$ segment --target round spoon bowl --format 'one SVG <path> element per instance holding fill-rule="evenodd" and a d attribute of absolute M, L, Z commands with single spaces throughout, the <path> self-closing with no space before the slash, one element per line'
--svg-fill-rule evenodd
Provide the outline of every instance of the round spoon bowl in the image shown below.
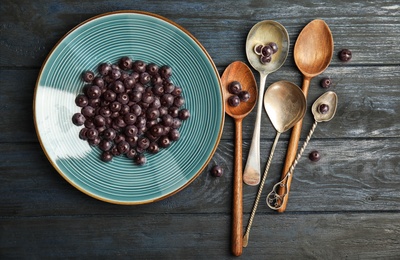
<path fill-rule="evenodd" d="M 246 44 L 246 53 L 248 60 L 252 67 L 261 73 L 268 74 L 273 72 L 277 70 L 282 66 L 286 59 L 288 55 L 289 45 L 289 36 L 287 31 L 284 26 L 279 23 L 275 21 L 270 20 L 267 20 L 256 23 L 249 32 L 247 37 Z M 272 59 L 270 63 L 264 64 L 260 62 L 260 56 L 254 52 L 254 47 L 259 44 L 265 45 L 271 42 L 275 42 L 278 46 L 278 51 L 272 55 Z"/>
<path fill-rule="evenodd" d="M 227 114 L 234 118 L 243 118 L 249 114 L 255 106 L 257 99 L 257 85 L 253 74 L 249 67 L 244 63 L 239 61 L 235 61 L 228 66 L 225 70 L 221 78 L 223 93 L 224 98 L 226 107 L 225 108 Z M 228 90 L 229 84 L 234 81 L 237 81 L 241 83 L 243 91 L 248 91 L 250 95 L 250 99 L 245 102 L 241 101 L 239 106 L 235 107 L 228 105 L 228 98 L 233 95 Z"/>
<path fill-rule="evenodd" d="M 305 97 L 303 93 L 299 87 L 293 83 L 288 81 L 278 81 L 269 86 L 264 96 L 264 106 L 270 120 L 274 127 L 279 133 L 283 133 L 292 127 L 300 120 L 304 117 L 306 110 L 306 101 Z"/>

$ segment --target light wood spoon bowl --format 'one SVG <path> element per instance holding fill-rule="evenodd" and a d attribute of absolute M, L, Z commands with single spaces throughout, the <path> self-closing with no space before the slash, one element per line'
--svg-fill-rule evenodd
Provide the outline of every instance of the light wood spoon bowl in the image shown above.
<path fill-rule="evenodd" d="M 257 85 L 253 73 L 247 65 L 239 61 L 235 61 L 226 68 L 221 78 L 223 93 L 226 109 L 226 113 L 235 120 L 235 153 L 233 186 L 232 225 L 232 253 L 236 256 L 242 255 L 243 245 L 243 204 L 242 191 L 243 187 L 242 166 L 242 122 L 245 116 L 249 114 L 255 106 L 257 98 Z M 242 86 L 242 90 L 247 90 L 250 94 L 250 98 L 247 102 L 242 102 L 236 107 L 230 106 L 228 103 L 228 98 L 232 95 L 228 90 L 228 85 L 234 81 L 238 81 Z"/>

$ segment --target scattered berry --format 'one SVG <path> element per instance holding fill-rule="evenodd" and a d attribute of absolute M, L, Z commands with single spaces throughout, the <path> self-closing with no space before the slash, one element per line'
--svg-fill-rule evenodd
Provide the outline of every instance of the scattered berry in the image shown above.
<path fill-rule="evenodd" d="M 333 81 L 329 78 L 323 78 L 320 82 L 321 87 L 324 88 L 329 88 L 331 86 L 332 82 Z"/>
<path fill-rule="evenodd" d="M 314 162 L 316 162 L 320 160 L 320 155 L 318 151 L 312 151 L 309 155 L 309 159 Z"/>
<path fill-rule="evenodd" d="M 339 59 L 344 62 L 350 61 L 352 57 L 352 52 L 348 49 L 342 49 L 339 53 Z"/>
<path fill-rule="evenodd" d="M 216 165 L 212 167 L 211 170 L 211 174 L 215 177 L 221 177 L 223 175 L 224 171 L 224 170 L 221 166 L 217 165 Z"/>

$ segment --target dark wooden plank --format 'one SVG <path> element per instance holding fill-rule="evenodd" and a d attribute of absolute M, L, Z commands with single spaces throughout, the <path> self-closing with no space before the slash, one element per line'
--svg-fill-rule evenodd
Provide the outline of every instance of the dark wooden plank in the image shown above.
<path fill-rule="evenodd" d="M 112 257 L 142 259 L 153 259 L 157 258 L 168 259 L 235 259 L 230 253 L 230 216 L 223 214 L 155 214 L 135 215 L 133 210 L 121 215 L 97 216 L 51 217 L 1 218 L 0 255 L 3 259 L 16 258 L 108 258 Z M 267 258 L 284 259 L 398 259 L 400 255 L 400 243 L 398 239 L 400 232 L 399 213 L 362 214 L 351 213 L 347 214 L 311 214 L 263 215 L 256 216 L 248 247 L 244 248 L 242 257 L 246 259 L 263 259 Z"/>
<path fill-rule="evenodd" d="M 34 128 L 33 115 L 33 100 L 34 90 L 38 73 L 38 70 L 0 70 L 0 110 L 4 112 L 0 118 L 0 142 L 27 142 L 37 141 L 37 139 Z"/>
<path fill-rule="evenodd" d="M 101 4 L 95 4 L 91 1 L 67 2 L 42 1 L 40 5 L 30 1 L 17 1 L 8 0 L 2 1 L 1 12 L 2 33 L 0 37 L 0 48 L 3 52 L 0 56 L 0 66 L 18 66 L 39 67 L 51 49 L 63 35 L 79 23 L 96 15 L 106 12 L 124 9 L 133 9 L 153 12 L 164 16 L 178 23 L 194 34 L 210 53 L 218 65 L 227 66 L 233 59 L 245 60 L 244 44 L 247 33 L 256 22 L 268 19 L 277 20 L 287 27 L 293 44 L 301 29 L 312 19 L 321 18 L 327 21 L 333 33 L 336 45 L 335 52 L 345 47 L 353 49 L 354 55 L 352 64 L 399 64 L 400 54 L 399 34 L 400 10 L 397 0 L 377 1 L 362 1 L 357 3 L 347 0 L 339 5 L 336 0 L 327 1 L 322 4 L 310 2 L 306 3 L 296 2 L 288 3 L 260 1 L 256 2 L 246 1 L 237 1 L 227 4 L 223 1 L 190 2 L 184 1 L 177 1 L 171 2 L 166 5 L 160 1 L 140 2 L 109 2 L 105 5 Z M 339 62 L 335 56 L 333 61 L 337 66 Z M 294 65 L 291 60 L 288 65 Z"/>
<path fill-rule="evenodd" d="M 135 207 L 134 214 L 153 213 L 225 213 L 231 210 L 233 162 L 233 142 L 223 141 L 210 163 L 202 174 L 184 190 L 169 198 L 152 204 L 137 206 L 120 206 L 98 201 L 80 192 L 65 181 L 50 165 L 37 143 L 8 143 L 0 145 L 0 155 L 3 159 L 0 163 L 0 176 L 2 200 L 0 200 L 0 211 L 3 216 L 79 215 L 84 214 L 123 214 Z M 312 139 L 304 155 L 296 168 L 287 212 L 332 212 L 355 211 L 397 211 L 400 207 L 399 174 L 400 152 L 398 144 L 400 139 L 389 139 L 369 140 L 359 139 L 351 140 L 345 139 L 341 140 L 337 139 L 332 140 Z M 278 144 L 264 189 L 259 209 L 260 213 L 275 213 L 265 205 L 265 196 L 279 179 L 287 143 L 283 141 Z M 249 214 L 258 188 L 244 185 L 244 211 Z M 271 146 L 271 141 L 263 141 L 261 145 L 262 169 L 264 169 Z M 226 171 L 222 178 L 214 178 L 209 173 L 210 168 L 216 164 L 222 165 Z M 322 159 L 316 163 L 308 161 L 307 154 L 315 149 L 321 153 Z M 250 143 L 245 142 L 244 147 L 246 156 Z"/>
<path fill-rule="evenodd" d="M 319 124 L 315 132 L 315 138 L 335 138 L 400 137 L 400 89 L 396 78 L 400 77 L 399 67 L 390 66 L 380 67 L 360 67 L 346 66 L 344 67 L 329 67 L 324 74 L 314 79 L 311 83 L 308 100 L 308 109 L 304 122 L 302 136 L 306 136 L 313 122 L 310 108 L 312 104 L 325 90 L 319 86 L 319 81 L 324 77 L 331 77 L 336 85 L 330 89 L 338 94 L 339 102 L 336 116 L 331 122 Z M 15 142 L 36 141 L 37 139 L 34 129 L 32 108 L 33 96 L 38 70 L 0 70 L 0 108 L 5 112 L 0 119 L 0 142 Z M 301 86 L 301 77 L 295 68 L 284 68 L 270 76 L 267 80 L 267 85 L 282 79 L 289 80 Z M 255 110 L 243 121 L 243 138 L 248 140 L 252 138 L 256 112 Z M 263 113 L 261 139 L 272 139 L 275 132 L 265 112 Z M 232 139 L 234 135 L 234 128 L 233 121 L 227 116 L 222 139 Z M 285 133 L 281 137 L 286 140 L 289 135 Z"/>

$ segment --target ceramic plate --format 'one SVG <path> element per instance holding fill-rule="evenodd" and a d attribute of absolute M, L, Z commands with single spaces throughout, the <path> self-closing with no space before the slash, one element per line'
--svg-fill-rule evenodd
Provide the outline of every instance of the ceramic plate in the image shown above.
<path fill-rule="evenodd" d="M 194 180 L 203 170 L 213 155 L 221 137 L 224 120 L 224 108 L 221 85 L 218 73 L 212 60 L 200 43 L 187 31 L 175 23 L 155 14 L 133 11 L 122 11 L 100 15 L 82 23 L 65 35 L 50 53 L 43 65 L 36 85 L 34 99 L 34 115 L 35 125 L 39 140 L 46 155 L 53 166 L 72 185 L 88 195 L 107 202 L 121 204 L 142 204 L 160 200 L 181 190 Z M 154 155 L 147 155 L 147 163 L 143 166 L 138 166 L 124 156 L 115 157 L 112 162 L 105 163 L 100 160 L 100 150 L 79 139 L 78 135 L 81 128 L 73 125 L 71 119 L 72 115 L 80 110 L 75 104 L 74 99 L 81 91 L 84 84 L 80 77 L 84 70 L 96 71 L 99 64 L 103 62 L 115 63 L 123 56 L 129 56 L 133 59 L 162 65 L 167 64 L 173 68 L 172 82 L 184 89 L 182 94 L 186 102 L 182 108 L 188 108 L 192 116 L 180 126 L 181 139 Z"/>

